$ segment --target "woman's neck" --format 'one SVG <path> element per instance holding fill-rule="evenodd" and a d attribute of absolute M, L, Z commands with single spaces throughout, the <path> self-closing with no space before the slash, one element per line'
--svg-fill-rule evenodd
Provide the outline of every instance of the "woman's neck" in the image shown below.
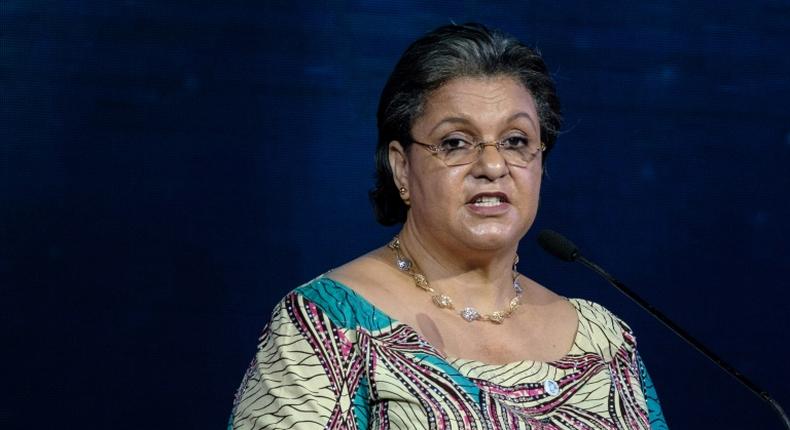
<path fill-rule="evenodd" d="M 433 288 L 452 297 L 458 306 L 473 306 L 486 310 L 495 310 L 506 306 L 513 297 L 513 274 L 512 269 L 516 253 L 517 243 L 511 249 L 489 250 L 477 250 L 466 247 L 454 240 L 443 240 L 422 232 L 407 223 L 399 235 L 402 251 L 405 257 L 413 261 L 416 271 L 424 275 Z"/>

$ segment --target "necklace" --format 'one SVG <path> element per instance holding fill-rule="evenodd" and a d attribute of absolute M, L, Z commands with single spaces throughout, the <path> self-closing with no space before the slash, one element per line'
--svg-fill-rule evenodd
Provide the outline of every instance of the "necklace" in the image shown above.
<path fill-rule="evenodd" d="M 447 295 L 436 291 L 429 283 L 425 276 L 415 270 L 413 262 L 403 256 L 399 238 L 397 235 L 389 242 L 388 247 L 394 251 L 398 269 L 406 273 L 412 277 L 416 287 L 421 289 L 432 295 L 432 302 L 439 308 L 451 310 L 455 310 L 453 300 Z M 518 281 L 518 273 L 516 267 L 518 260 L 518 255 L 514 260 L 512 272 L 513 280 L 513 288 L 516 295 L 510 302 L 507 309 L 494 311 L 490 314 L 481 314 L 478 310 L 471 306 L 463 308 L 459 312 L 460 316 L 468 322 L 477 321 L 487 321 L 496 324 L 501 324 L 506 318 L 510 317 L 513 313 L 520 305 L 521 298 L 523 294 L 523 290 Z"/>

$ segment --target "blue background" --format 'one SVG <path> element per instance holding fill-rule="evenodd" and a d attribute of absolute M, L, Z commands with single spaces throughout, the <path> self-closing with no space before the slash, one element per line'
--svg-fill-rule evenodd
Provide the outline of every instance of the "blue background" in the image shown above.
<path fill-rule="evenodd" d="M 376 103 L 387 75 L 408 43 L 439 24 L 476 21 L 505 30 L 541 50 L 556 79 L 567 122 L 549 161 L 538 220 L 520 247 L 522 271 L 562 294 L 597 300 L 631 323 L 658 389 L 671 428 L 781 429 L 769 408 L 587 270 L 546 257 L 533 242 L 540 228 L 562 230 L 593 258 L 705 342 L 789 407 L 788 325 L 790 135 L 790 4 L 786 1 L 611 2 L 553 1 L 352 2 L 34 2 L 5 0 L 0 5 L 0 316 L 3 328 L 1 428 L 222 428 L 236 389 L 274 303 L 289 289 L 387 241 L 396 230 L 376 225 L 366 195 L 372 184 Z"/>

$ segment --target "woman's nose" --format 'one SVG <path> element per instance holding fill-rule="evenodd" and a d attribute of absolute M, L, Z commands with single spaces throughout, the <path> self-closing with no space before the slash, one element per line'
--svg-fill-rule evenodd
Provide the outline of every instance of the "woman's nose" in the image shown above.
<path fill-rule="evenodd" d="M 493 180 L 506 174 L 508 169 L 506 161 L 495 143 L 483 143 L 479 149 L 480 153 L 477 161 L 475 164 L 481 169 L 480 174 L 488 177 Z"/>

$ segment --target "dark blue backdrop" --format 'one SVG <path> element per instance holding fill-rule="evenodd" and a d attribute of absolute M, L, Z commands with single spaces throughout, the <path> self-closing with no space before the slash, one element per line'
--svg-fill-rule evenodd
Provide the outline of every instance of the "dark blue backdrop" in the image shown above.
<path fill-rule="evenodd" d="M 480 21 L 514 34 L 542 50 L 557 80 L 568 125 L 550 157 L 537 224 L 521 245 L 522 271 L 563 294 L 599 300 L 634 326 L 672 428 L 779 429 L 779 423 L 766 406 L 591 274 L 548 258 L 533 244 L 535 230 L 550 227 L 565 232 L 596 259 L 788 405 L 788 318 L 790 145 L 790 5 L 787 1 L 607 2 L 566 1 L 462 2 L 247 2 L 37 2 L 5 0 L 0 5 L 0 309 L 5 357 L 0 428 L 129 428 L 222 428 L 235 391 L 273 304 L 289 289 L 384 242 L 395 232 L 376 225 L 365 194 L 372 185 L 375 103 L 388 73 L 405 46 L 428 29 L 450 22 Z"/>

